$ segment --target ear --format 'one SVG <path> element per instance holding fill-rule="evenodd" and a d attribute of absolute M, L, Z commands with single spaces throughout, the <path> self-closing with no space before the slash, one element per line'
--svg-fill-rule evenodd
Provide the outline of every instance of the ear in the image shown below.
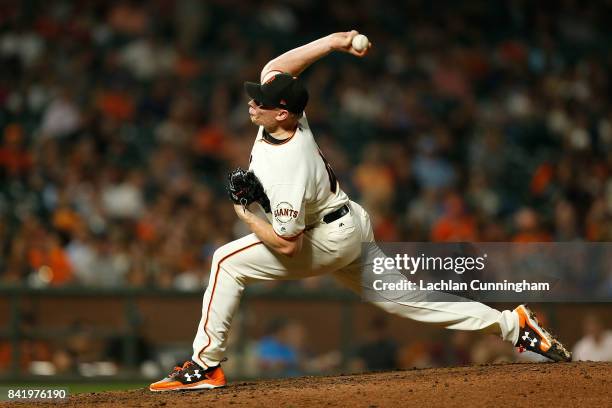
<path fill-rule="evenodd" d="M 282 109 L 277 112 L 275 119 L 278 121 L 282 121 L 286 120 L 289 116 L 289 112 L 286 110 Z"/>

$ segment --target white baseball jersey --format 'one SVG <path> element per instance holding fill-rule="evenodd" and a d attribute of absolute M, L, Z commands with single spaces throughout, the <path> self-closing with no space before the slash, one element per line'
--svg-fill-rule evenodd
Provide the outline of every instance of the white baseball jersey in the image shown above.
<path fill-rule="evenodd" d="M 305 115 L 299 121 L 298 126 L 293 136 L 284 140 L 278 140 L 269 135 L 261 125 L 260 127 L 251 154 L 249 169 L 253 171 L 261 182 L 270 201 L 271 213 L 266 214 L 276 233 L 283 238 L 290 239 L 298 236 L 307 228 L 316 224 L 326 215 L 348 203 L 350 199 L 340 188 L 332 169 L 325 159 L 315 141 Z"/>

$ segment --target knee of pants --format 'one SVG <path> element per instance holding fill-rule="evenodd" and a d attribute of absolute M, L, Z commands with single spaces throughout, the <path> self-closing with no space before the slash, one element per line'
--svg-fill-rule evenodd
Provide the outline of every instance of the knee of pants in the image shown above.
<path fill-rule="evenodd" d="M 211 263 L 211 267 L 213 270 L 216 269 L 219 264 L 219 262 L 223 259 L 224 255 L 223 247 L 220 247 L 215 250 L 213 254 Z"/>
<path fill-rule="evenodd" d="M 221 246 L 216 249 L 213 254 L 212 261 L 212 266 L 215 267 L 221 262 L 225 265 L 227 262 L 232 260 L 232 258 L 236 258 L 232 255 L 237 253 L 235 242 L 237 241 L 232 241 Z"/>
<path fill-rule="evenodd" d="M 230 256 L 232 253 L 228 245 L 224 245 L 217 249 L 213 254 L 211 266 L 211 273 L 216 273 L 228 275 L 237 280 L 241 278 L 238 273 L 241 269 L 238 264 L 240 263 L 239 256 Z"/>

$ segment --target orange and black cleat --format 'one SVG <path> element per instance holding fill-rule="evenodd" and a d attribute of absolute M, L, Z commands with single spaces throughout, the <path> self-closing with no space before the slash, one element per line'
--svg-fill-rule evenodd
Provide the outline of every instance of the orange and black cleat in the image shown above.
<path fill-rule="evenodd" d="M 526 305 L 520 305 L 515 310 L 519 317 L 519 321 L 520 331 L 518 340 L 515 346 L 521 351 L 527 350 L 541 355 L 555 361 L 571 361 L 571 353 L 552 335 L 541 326 L 537 320 L 535 315 Z"/>
<path fill-rule="evenodd" d="M 220 365 L 206 369 L 201 367 L 193 361 L 187 361 L 180 367 L 175 367 L 172 372 L 165 378 L 150 385 L 149 389 L 154 392 L 165 391 L 196 390 L 217 388 L 226 386 L 226 379 Z"/>

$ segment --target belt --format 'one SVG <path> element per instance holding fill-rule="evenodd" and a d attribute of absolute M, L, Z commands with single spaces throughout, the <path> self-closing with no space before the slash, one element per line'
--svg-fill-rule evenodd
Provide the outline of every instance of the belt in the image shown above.
<path fill-rule="evenodd" d="M 328 224 L 337 220 L 349 213 L 349 209 L 347 205 L 343 205 L 343 206 L 336 210 L 324 216 L 322 220 L 323 223 Z"/>

